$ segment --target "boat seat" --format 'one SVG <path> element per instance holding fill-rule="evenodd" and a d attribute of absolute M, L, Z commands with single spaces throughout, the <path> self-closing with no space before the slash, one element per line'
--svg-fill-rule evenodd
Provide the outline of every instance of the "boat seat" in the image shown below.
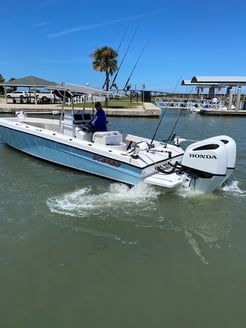
<path fill-rule="evenodd" d="M 75 130 L 75 137 L 78 139 L 87 141 L 91 141 L 92 135 L 92 133 L 91 132 L 87 132 L 80 128 L 81 127 L 76 127 Z"/>
<path fill-rule="evenodd" d="M 122 135 L 120 132 L 116 131 L 106 131 L 100 132 L 98 131 L 93 134 L 92 141 L 96 143 L 107 145 L 121 145 L 122 143 Z"/>

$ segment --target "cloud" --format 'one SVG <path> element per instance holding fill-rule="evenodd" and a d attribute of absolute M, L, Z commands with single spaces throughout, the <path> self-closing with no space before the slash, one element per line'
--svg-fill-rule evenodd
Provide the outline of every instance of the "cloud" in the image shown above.
<path fill-rule="evenodd" d="M 79 32 L 82 31 L 89 30 L 93 29 L 100 28 L 107 25 L 115 24 L 123 22 L 130 21 L 147 17 L 148 16 L 152 16 L 158 14 L 159 14 L 164 11 L 164 9 L 160 9 L 151 12 L 134 16 L 117 19 L 101 23 L 88 25 L 85 25 L 72 28 L 48 35 L 48 37 L 53 38 L 59 37 L 73 33 Z"/>
<path fill-rule="evenodd" d="M 45 26 L 50 24 L 46 22 L 40 22 L 42 23 L 37 23 L 33 25 L 36 27 L 40 27 Z"/>

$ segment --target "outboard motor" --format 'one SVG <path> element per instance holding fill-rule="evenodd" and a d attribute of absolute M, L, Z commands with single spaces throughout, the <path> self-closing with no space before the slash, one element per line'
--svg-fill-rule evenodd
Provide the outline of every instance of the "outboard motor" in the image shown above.
<path fill-rule="evenodd" d="M 224 143 L 227 149 L 227 169 L 229 176 L 230 176 L 232 172 L 235 168 L 236 160 L 236 144 L 234 140 L 230 137 L 225 135 L 220 135 L 222 136 L 217 136 L 213 138 L 217 138 Z"/>
<path fill-rule="evenodd" d="M 232 173 L 235 167 L 236 155 L 236 146 L 235 142 L 232 138 L 225 136 L 218 136 L 210 138 L 190 144 L 185 151 L 181 164 L 186 172 L 191 176 L 191 180 L 193 184 L 193 189 L 205 192 L 213 191 L 213 190 L 221 188 L 224 181 L 227 180 Z"/>

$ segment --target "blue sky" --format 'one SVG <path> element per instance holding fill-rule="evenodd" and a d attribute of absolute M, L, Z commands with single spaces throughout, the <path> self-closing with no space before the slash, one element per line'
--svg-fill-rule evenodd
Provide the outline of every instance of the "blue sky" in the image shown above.
<path fill-rule="evenodd" d="M 95 72 L 92 67 L 92 60 L 89 55 L 97 49 L 103 46 L 111 47 L 119 52 L 119 61 L 121 65 L 116 82 L 119 88 L 123 88 L 129 77 L 131 85 L 140 90 L 144 83 L 146 90 L 175 91 L 185 92 L 184 87 L 180 85 L 182 79 L 190 79 L 194 76 L 214 75 L 227 76 L 246 76 L 245 64 L 246 2 L 242 0 L 235 1 L 223 0 L 184 0 L 120 1 L 52 0 L 33 1 L 27 0 L 2 1 L 0 8 L 1 30 L 0 73 L 7 82 L 11 78 L 20 78 L 25 76 L 32 75 L 59 83 L 64 82 L 84 85 L 88 82 L 90 86 L 100 88 L 104 82 L 104 73 Z"/>

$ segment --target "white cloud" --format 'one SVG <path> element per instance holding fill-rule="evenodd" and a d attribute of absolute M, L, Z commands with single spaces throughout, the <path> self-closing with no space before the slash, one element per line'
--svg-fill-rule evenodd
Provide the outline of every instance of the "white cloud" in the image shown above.
<path fill-rule="evenodd" d="M 164 9 L 161 9 L 147 13 L 129 17 L 118 19 L 113 20 L 101 23 L 88 25 L 85 25 L 72 28 L 48 35 L 51 38 L 59 37 L 62 36 L 77 32 L 93 29 L 100 28 L 107 25 L 115 24 L 123 22 L 128 21 L 139 19 L 149 16 L 153 16 L 154 15 L 159 14 L 164 11 Z"/>

